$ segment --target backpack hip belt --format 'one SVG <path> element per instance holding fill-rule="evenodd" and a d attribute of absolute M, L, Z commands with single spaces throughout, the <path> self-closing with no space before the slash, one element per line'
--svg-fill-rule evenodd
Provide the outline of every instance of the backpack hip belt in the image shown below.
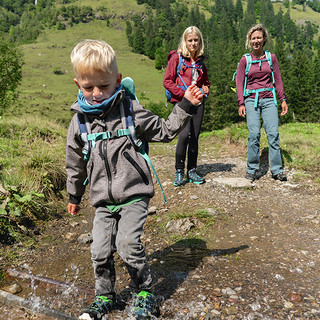
<path fill-rule="evenodd" d="M 277 106 L 277 104 L 276 91 L 274 87 L 272 88 L 263 88 L 252 90 L 246 89 L 244 92 L 244 96 L 245 98 L 250 96 L 251 94 L 255 94 L 254 108 L 255 107 L 256 109 L 258 105 L 259 93 L 261 92 L 272 91 L 274 101 L 276 108 Z"/>

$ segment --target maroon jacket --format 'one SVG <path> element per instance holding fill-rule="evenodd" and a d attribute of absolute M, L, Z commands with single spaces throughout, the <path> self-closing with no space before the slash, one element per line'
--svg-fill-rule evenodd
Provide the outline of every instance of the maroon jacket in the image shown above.
<path fill-rule="evenodd" d="M 258 63 L 252 64 L 249 71 L 247 78 L 247 84 L 246 89 L 252 90 L 262 88 L 273 88 L 271 70 L 268 61 L 263 61 L 261 64 L 261 69 Z M 236 79 L 237 95 L 239 107 L 245 105 L 244 100 L 245 99 L 243 95 L 244 91 L 244 86 L 246 63 L 246 58 L 244 55 L 239 62 L 238 73 Z M 277 61 L 276 55 L 271 53 L 271 57 L 273 66 L 273 70 L 275 82 L 275 86 L 278 97 L 281 101 L 286 100 L 286 98 L 279 68 L 278 59 Z M 268 91 L 258 93 L 260 98 L 272 98 L 273 96 L 272 92 Z M 257 60 L 254 55 L 250 52 L 252 60 Z M 249 98 L 254 98 L 256 94 L 252 94 Z"/>
<path fill-rule="evenodd" d="M 177 74 L 177 68 L 179 61 L 179 55 L 176 50 L 172 50 L 168 56 L 168 62 L 163 81 L 163 84 L 166 89 L 171 92 L 172 96 L 171 102 L 173 103 L 181 101 L 184 95 L 185 91 L 178 86 L 184 86 L 181 80 Z M 208 79 L 207 70 L 205 66 L 201 61 L 203 58 L 203 56 L 199 56 L 195 63 L 201 62 L 202 64 L 202 69 L 199 70 L 200 73 L 196 83 L 200 89 L 203 85 L 210 86 Z M 192 69 L 182 65 L 181 69 L 180 74 L 183 80 L 187 86 L 191 86 L 192 76 Z M 191 58 L 183 57 L 186 64 L 192 66 Z"/>

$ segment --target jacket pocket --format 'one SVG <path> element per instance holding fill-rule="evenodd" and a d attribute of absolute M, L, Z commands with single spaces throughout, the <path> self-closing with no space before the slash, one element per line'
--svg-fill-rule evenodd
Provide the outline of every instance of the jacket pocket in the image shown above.
<path fill-rule="evenodd" d="M 149 185 L 149 181 L 145 173 L 136 161 L 130 156 L 128 152 L 124 152 L 123 154 L 124 156 L 129 162 L 137 171 L 141 177 L 143 181 L 146 185 Z"/>

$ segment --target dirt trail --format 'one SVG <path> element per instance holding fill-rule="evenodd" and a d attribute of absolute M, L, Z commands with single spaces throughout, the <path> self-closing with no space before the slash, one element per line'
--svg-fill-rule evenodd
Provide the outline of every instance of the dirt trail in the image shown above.
<path fill-rule="evenodd" d="M 206 184 L 198 186 L 190 183 L 179 189 L 172 185 L 174 145 L 156 145 L 151 147 L 151 157 L 164 188 L 169 204 L 164 204 L 160 189 L 156 185 L 156 195 L 149 204 L 156 207 L 156 213 L 148 216 L 143 240 L 156 281 L 155 293 L 161 301 L 161 319 L 320 319 L 320 246 L 320 207 L 319 186 L 308 179 L 308 175 L 299 175 L 293 171 L 287 171 L 289 181 L 284 183 L 272 180 L 269 173 L 248 187 L 230 187 L 230 179 L 243 178 L 245 171 L 245 148 L 233 145 L 225 146 L 224 151 L 217 153 L 213 139 L 206 139 L 201 142 L 198 170 L 206 179 Z M 91 221 L 94 213 L 87 199 L 80 215 L 73 217 L 63 214 L 48 224 L 38 237 L 38 245 L 30 251 L 22 251 L 19 258 L 18 270 L 70 283 L 89 290 L 93 290 L 93 278 L 90 257 L 90 245 L 77 242 L 78 236 L 91 233 Z M 87 304 L 91 297 L 90 292 L 84 294 L 74 288 L 66 293 L 52 286 L 38 284 L 37 291 L 21 283 L 23 290 L 19 295 L 23 297 L 40 295 L 51 308 L 75 315 Z M 116 257 L 117 269 L 117 288 L 123 303 L 121 310 L 114 311 L 108 319 L 133 319 L 129 316 L 131 299 L 126 290 L 129 280 L 126 270 L 120 259 Z M 171 234 L 166 231 L 166 223 L 174 218 L 192 215 L 196 226 L 186 234 Z M 1 307 L 2 314 L 19 312 L 19 308 Z M 5 319 L 53 319 L 39 315 Z M 10 267 L 2 260 L 2 268 Z M 200 216 L 206 212 L 206 217 Z"/>

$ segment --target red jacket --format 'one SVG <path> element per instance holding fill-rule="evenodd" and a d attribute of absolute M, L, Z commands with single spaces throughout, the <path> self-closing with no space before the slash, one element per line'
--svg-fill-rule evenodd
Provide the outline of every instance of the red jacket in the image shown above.
<path fill-rule="evenodd" d="M 176 50 L 172 50 L 168 56 L 168 62 L 163 81 L 163 84 L 166 89 L 171 92 L 172 98 L 170 102 L 174 103 L 182 100 L 185 91 L 178 86 L 184 86 L 181 80 L 177 74 L 177 68 L 179 61 L 179 55 Z M 210 86 L 207 73 L 207 70 L 204 64 L 202 62 L 202 69 L 199 69 L 199 76 L 196 83 L 198 87 L 202 88 L 202 85 Z M 192 76 L 192 69 L 182 65 L 180 72 L 181 77 L 187 86 L 191 86 Z M 186 64 L 192 66 L 191 58 L 183 57 Z M 204 58 L 201 56 L 195 61 L 198 63 Z"/>

